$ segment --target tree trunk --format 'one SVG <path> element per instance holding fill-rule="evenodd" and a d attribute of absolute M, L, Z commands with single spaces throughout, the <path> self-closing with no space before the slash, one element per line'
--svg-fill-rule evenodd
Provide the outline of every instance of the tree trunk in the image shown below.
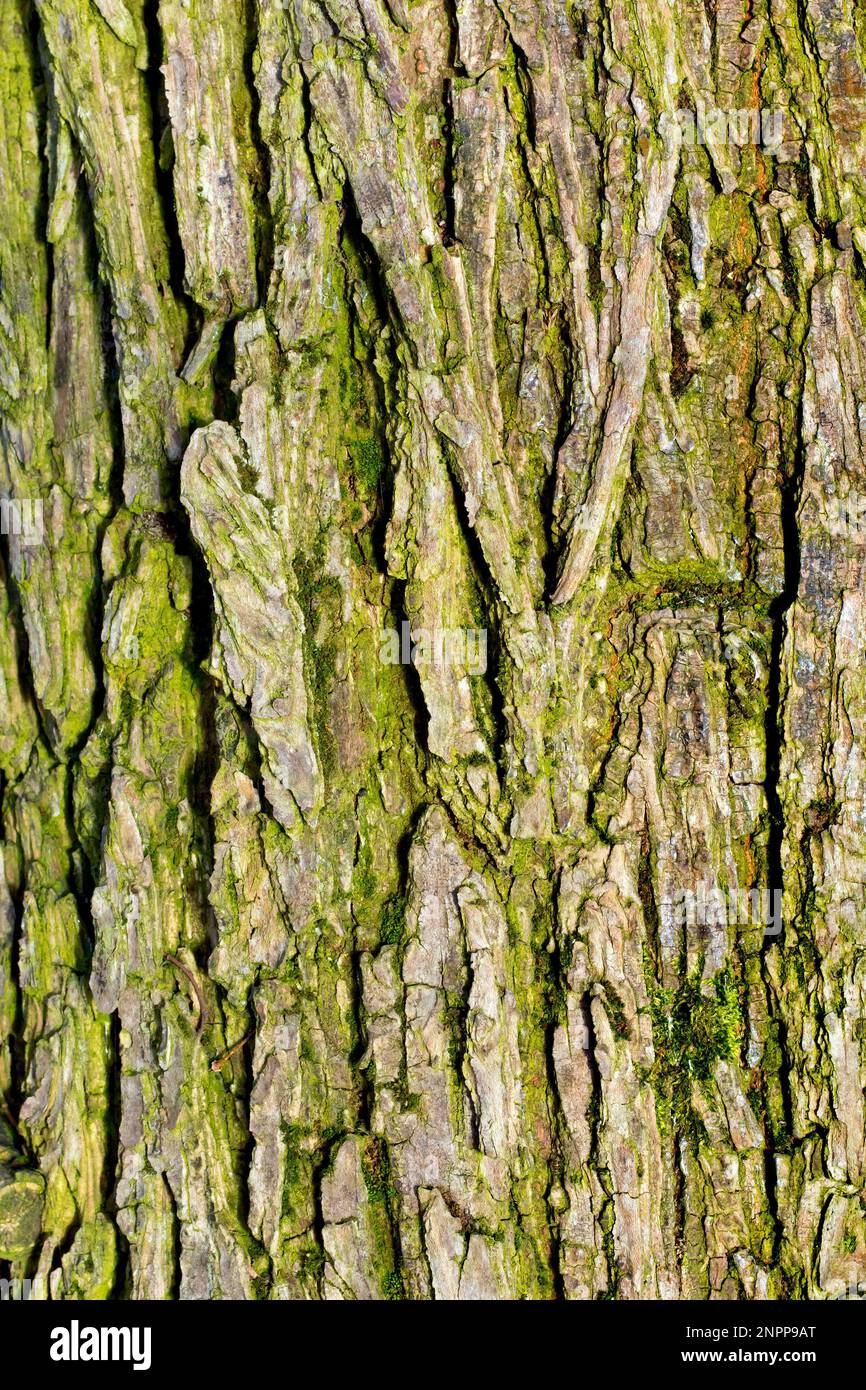
<path fill-rule="evenodd" d="M 2 812 L 0 1270 L 51 1298 L 828 1298 L 866 1275 L 866 915 L 866 10 L 861 0 L 245 0 L 4 0 L 0 12 L 0 366 L 4 592 L 0 653 Z"/>

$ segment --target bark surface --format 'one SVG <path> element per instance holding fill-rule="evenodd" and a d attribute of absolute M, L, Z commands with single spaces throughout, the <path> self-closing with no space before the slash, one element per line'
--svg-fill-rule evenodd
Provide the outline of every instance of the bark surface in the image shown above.
<path fill-rule="evenodd" d="M 0 1020 L 0 1270 L 55 1298 L 825 1298 L 866 1275 L 866 670 L 866 6 L 857 0 L 5 0 L 0 4 L 0 485 L 8 522 L 25 499 L 42 503 L 42 542 L 4 521 L 0 641 Z M 488 663 L 386 662 L 381 633 L 405 623 L 429 633 L 486 630 Z M 724 893 L 782 890 L 781 931 L 755 921 L 693 922 L 682 904 L 703 883 Z M 689 113 L 725 115 L 691 139 Z"/>

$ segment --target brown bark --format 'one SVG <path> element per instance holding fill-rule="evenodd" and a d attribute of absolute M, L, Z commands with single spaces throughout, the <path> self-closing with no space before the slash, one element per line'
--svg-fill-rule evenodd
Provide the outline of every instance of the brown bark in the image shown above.
<path fill-rule="evenodd" d="M 866 1276 L 864 1056 L 866 385 L 866 12 L 859 0 L 538 0 L 534 3 L 266 0 L 6 0 L 0 16 L 0 445 L 2 492 L 0 1011 L 8 1044 L 0 1062 L 0 1260 L 51 1298 L 827 1298 Z"/>

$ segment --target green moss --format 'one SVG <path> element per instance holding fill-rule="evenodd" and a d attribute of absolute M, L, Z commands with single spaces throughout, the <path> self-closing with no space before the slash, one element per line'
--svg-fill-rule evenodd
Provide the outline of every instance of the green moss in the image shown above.
<path fill-rule="evenodd" d="M 386 1145 L 380 1140 L 373 1138 L 367 1143 L 361 1163 L 363 1176 L 369 1199 L 373 1202 L 388 1200 L 391 1190 L 390 1162 Z"/>
<path fill-rule="evenodd" d="M 448 1034 L 449 1079 L 457 1092 L 457 1113 L 462 1112 L 462 1087 L 463 1063 L 466 1052 L 466 1022 L 468 1014 L 468 1003 L 462 994 L 446 991 L 443 1015 L 443 1022 Z"/>
<path fill-rule="evenodd" d="M 710 564 L 699 561 L 688 561 L 664 567 L 658 574 L 658 588 L 646 594 L 645 582 L 640 586 L 644 596 L 638 603 L 642 609 L 691 606 L 712 607 L 724 606 L 726 612 L 741 612 L 753 618 L 757 615 L 766 616 L 769 604 L 769 598 L 751 582 L 732 580 L 729 575 Z"/>
<path fill-rule="evenodd" d="M 355 895 L 368 899 L 375 895 L 377 882 L 373 867 L 373 858 L 372 851 L 368 838 L 363 837 L 360 842 L 353 877 L 353 886 Z"/>
<path fill-rule="evenodd" d="M 352 440 L 348 446 L 356 478 L 363 492 L 369 495 L 377 492 L 385 461 L 380 444 L 373 436 Z"/>
<path fill-rule="evenodd" d="M 650 985 L 649 1000 L 655 1055 L 655 1060 L 649 1079 L 655 1090 L 660 1123 L 663 1129 L 685 1134 L 693 1143 L 700 1143 L 705 1137 L 704 1128 L 692 1105 L 693 1085 L 707 1086 L 718 1060 L 735 1058 L 738 1050 L 742 1019 L 736 984 L 728 969 L 715 977 L 710 986 L 702 978 L 703 960 L 699 959 L 695 969 L 674 989 Z"/>
<path fill-rule="evenodd" d="M 305 1130 L 298 1126 L 280 1123 L 280 1133 L 284 1144 L 283 1183 L 281 1210 L 283 1218 L 291 1218 L 306 1211 L 309 1204 L 312 1187 L 312 1157 L 305 1147 L 308 1142 Z"/>
<path fill-rule="evenodd" d="M 361 1162 L 362 1172 L 368 1196 L 368 1213 L 369 1227 L 374 1249 L 380 1288 L 383 1298 L 394 1301 L 403 1298 L 403 1288 L 392 1230 L 392 1212 L 396 1197 L 391 1175 L 390 1162 L 387 1146 L 383 1140 L 372 1138 L 365 1145 Z"/>
<path fill-rule="evenodd" d="M 606 1173 L 601 1177 L 602 1185 L 606 1193 L 606 1198 L 599 1214 L 599 1227 L 601 1231 L 603 1249 L 608 1271 L 608 1288 L 599 1298 L 607 1300 L 616 1298 L 620 1279 L 619 1265 L 616 1255 L 614 1233 L 615 1209 L 609 1177 Z"/>
<path fill-rule="evenodd" d="M 602 990 L 601 999 L 613 1031 L 620 1037 L 627 1037 L 629 1032 L 625 1007 L 618 994 L 609 983 L 605 982 Z"/>
<path fill-rule="evenodd" d="M 322 531 L 310 555 L 296 557 L 294 564 L 298 599 L 305 621 L 303 642 L 306 674 L 311 694 L 319 757 L 325 779 L 333 777 L 337 767 L 336 741 L 331 728 L 330 699 L 336 673 L 336 635 L 339 631 L 338 615 L 340 603 L 339 585 L 333 577 L 324 573 L 325 555 L 325 535 Z"/>
<path fill-rule="evenodd" d="M 0 1167 L 0 1260 L 16 1261 L 28 1258 L 41 1234 L 46 1181 L 40 1172 L 28 1169 L 21 1169 L 15 1172 L 5 1167 Z"/>
<path fill-rule="evenodd" d="M 382 908 L 380 931 L 380 942 L 384 945 L 391 945 L 396 944 L 402 939 L 405 928 L 405 900 L 401 897 L 391 897 Z"/>
<path fill-rule="evenodd" d="M 117 1241 L 114 1226 L 101 1212 L 91 1221 L 85 1222 L 76 1234 L 70 1254 L 64 1261 L 64 1298 L 69 1299 L 84 1299 L 90 1301 L 104 1301 L 110 1298 L 115 1284 L 117 1265 Z"/>
<path fill-rule="evenodd" d="M 313 1246 L 309 1246 L 302 1251 L 298 1259 L 297 1268 L 298 1277 L 301 1282 L 317 1286 L 323 1275 L 326 1263 L 325 1253 L 320 1248 Z"/>

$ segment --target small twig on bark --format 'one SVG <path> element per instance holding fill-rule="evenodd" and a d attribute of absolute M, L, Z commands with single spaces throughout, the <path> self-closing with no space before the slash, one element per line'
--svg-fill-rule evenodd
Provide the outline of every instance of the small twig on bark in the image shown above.
<path fill-rule="evenodd" d="M 173 954 L 166 954 L 165 959 L 181 971 L 191 984 L 195 994 L 199 1011 L 199 1015 L 196 1026 L 196 1034 L 199 1035 L 209 1018 L 209 1012 L 202 989 L 194 973 L 186 964 Z"/>
<path fill-rule="evenodd" d="M 247 1043 L 253 1034 L 249 1033 L 219 1057 L 212 1061 L 211 1065 L 211 1069 L 216 1072 L 220 1071 L 225 1064 Z"/>

